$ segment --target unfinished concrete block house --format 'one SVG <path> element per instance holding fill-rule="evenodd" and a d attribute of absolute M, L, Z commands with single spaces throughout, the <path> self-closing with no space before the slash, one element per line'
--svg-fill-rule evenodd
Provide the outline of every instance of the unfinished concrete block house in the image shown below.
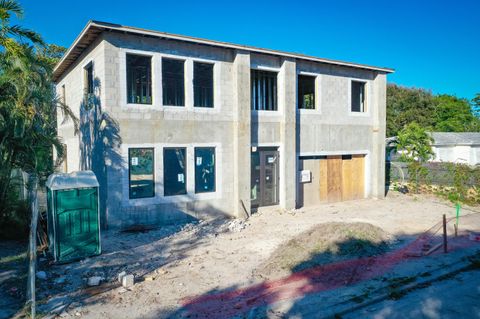
<path fill-rule="evenodd" d="M 57 93 L 80 119 L 80 132 L 75 134 L 72 122 L 63 120 L 62 113 L 58 118 L 58 130 L 67 150 L 62 170 L 67 172 L 92 168 L 100 182 L 100 202 L 103 226 L 122 228 L 137 224 L 161 224 L 189 218 L 213 218 L 225 215 L 243 217 L 259 207 L 276 205 L 285 209 L 367 197 L 380 198 L 384 196 L 384 165 L 386 102 L 386 76 L 390 69 L 189 37 L 101 22 L 90 21 L 53 71 Z"/>

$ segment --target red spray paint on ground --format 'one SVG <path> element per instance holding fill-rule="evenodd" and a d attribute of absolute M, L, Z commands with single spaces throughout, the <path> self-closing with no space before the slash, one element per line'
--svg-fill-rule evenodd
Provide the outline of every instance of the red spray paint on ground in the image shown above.
<path fill-rule="evenodd" d="M 436 225 L 430 230 L 405 247 L 380 256 L 360 258 L 315 267 L 299 272 L 278 280 L 268 281 L 245 288 L 185 299 L 183 305 L 184 315 L 194 318 L 227 318 L 247 313 L 250 309 L 267 305 L 286 300 L 295 299 L 310 294 L 326 291 L 361 282 L 382 275 L 399 263 L 415 258 L 411 256 L 420 251 L 427 241 L 433 242 Z M 451 245 L 449 251 L 474 244 L 457 236 L 456 244 Z M 435 241 L 440 240 L 435 237 Z"/>

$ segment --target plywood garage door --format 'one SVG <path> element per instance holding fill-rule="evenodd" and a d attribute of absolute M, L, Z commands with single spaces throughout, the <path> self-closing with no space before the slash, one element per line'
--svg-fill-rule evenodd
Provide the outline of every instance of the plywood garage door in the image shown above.
<path fill-rule="evenodd" d="M 320 160 L 320 177 L 319 182 L 320 196 L 321 200 L 331 202 L 359 199 L 364 197 L 364 182 L 365 166 L 364 155 L 346 155 L 342 156 L 329 156 L 325 159 Z"/>

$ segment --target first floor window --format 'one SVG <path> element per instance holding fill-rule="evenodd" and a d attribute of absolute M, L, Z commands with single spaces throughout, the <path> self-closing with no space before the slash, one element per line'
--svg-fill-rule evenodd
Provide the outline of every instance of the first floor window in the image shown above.
<path fill-rule="evenodd" d="M 154 148 L 129 148 L 129 198 L 133 199 L 135 198 L 139 198 L 154 197 Z"/>
<path fill-rule="evenodd" d="M 194 107 L 206 107 L 210 108 L 214 107 L 213 98 L 214 93 L 213 72 L 213 64 L 207 63 L 194 62 L 194 75 L 193 79 L 194 93 Z"/>
<path fill-rule="evenodd" d="M 365 89 L 366 83 L 364 82 L 356 81 L 352 81 L 351 84 L 351 112 L 365 112 L 366 110 L 366 102 Z"/>
<path fill-rule="evenodd" d="M 164 185 L 164 196 L 181 195 L 186 193 L 186 148 L 164 148 L 163 157 Z"/>
<path fill-rule="evenodd" d="M 163 105 L 174 106 L 185 106 L 185 94 L 184 61 L 182 60 L 163 58 L 162 61 L 162 76 L 163 98 Z"/>
<path fill-rule="evenodd" d="M 143 104 L 152 104 L 152 100 L 151 69 L 151 57 L 127 54 L 127 97 L 128 103 Z"/>
<path fill-rule="evenodd" d="M 195 150 L 195 193 L 211 192 L 215 192 L 215 148 L 211 147 L 196 147 Z"/>
<path fill-rule="evenodd" d="M 277 72 L 272 72 L 257 70 L 251 70 L 251 98 L 252 110 L 258 110 L 277 111 Z"/>
<path fill-rule="evenodd" d="M 298 78 L 298 105 L 299 109 L 315 109 L 315 77 L 311 76 L 299 75 Z"/>

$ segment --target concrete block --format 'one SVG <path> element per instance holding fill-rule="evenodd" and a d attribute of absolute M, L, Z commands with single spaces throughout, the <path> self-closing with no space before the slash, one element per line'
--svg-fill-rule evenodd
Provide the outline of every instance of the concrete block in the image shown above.
<path fill-rule="evenodd" d="M 125 288 L 129 288 L 133 286 L 134 284 L 134 275 L 132 274 L 128 275 L 126 275 L 122 277 L 122 286 Z"/>
<path fill-rule="evenodd" d="M 89 277 L 87 281 L 87 285 L 90 286 L 98 286 L 104 279 L 103 277 L 97 276 L 92 276 L 94 277 Z"/>
<path fill-rule="evenodd" d="M 127 272 L 123 271 L 119 273 L 118 276 L 118 282 L 121 283 L 122 283 L 122 281 L 123 277 L 127 274 L 125 273 Z"/>

